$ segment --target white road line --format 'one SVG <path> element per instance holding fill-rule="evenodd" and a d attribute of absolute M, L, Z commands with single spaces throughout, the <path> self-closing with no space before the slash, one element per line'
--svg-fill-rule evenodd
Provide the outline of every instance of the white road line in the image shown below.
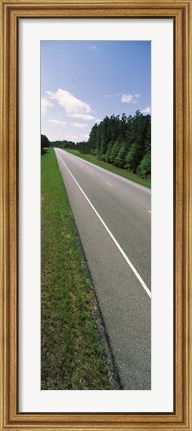
<path fill-rule="evenodd" d="M 113 188 L 113 185 L 106 181 L 105 183 L 111 187 Z"/>
<path fill-rule="evenodd" d="M 105 223 L 102 218 L 97 211 L 83 190 L 69 169 L 66 164 L 58 153 L 57 152 L 59 159 L 60 157 L 61 161 L 70 174 L 80 190 L 86 199 L 97 216 L 106 230 L 113 241 L 122 255 L 126 262 L 129 266 L 144 289 L 150 298 L 151 298 L 151 292 L 137 271 L 133 265 L 130 260 L 125 253 L 118 242 L 115 238 L 110 230 Z"/>

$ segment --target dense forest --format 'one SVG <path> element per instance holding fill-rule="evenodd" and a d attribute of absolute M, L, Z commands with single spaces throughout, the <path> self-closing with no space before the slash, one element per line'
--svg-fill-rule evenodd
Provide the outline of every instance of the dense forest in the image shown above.
<path fill-rule="evenodd" d="M 121 117 L 113 115 L 110 117 L 106 116 L 99 124 L 95 124 L 92 128 L 87 142 L 80 142 L 76 144 L 68 141 L 50 142 L 48 146 L 56 146 L 62 148 L 78 149 L 81 153 L 91 154 L 95 155 L 98 159 L 122 168 L 137 174 L 144 178 L 150 177 L 151 173 L 151 115 L 143 115 L 140 111 L 136 111 L 134 116 L 127 116 L 123 113 Z M 43 139 L 47 138 L 42 135 Z"/>

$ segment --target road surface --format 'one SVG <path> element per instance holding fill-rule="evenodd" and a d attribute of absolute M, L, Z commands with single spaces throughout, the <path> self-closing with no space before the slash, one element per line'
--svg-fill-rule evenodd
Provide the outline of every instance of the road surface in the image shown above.
<path fill-rule="evenodd" d="M 112 352 L 118 371 L 123 389 L 132 390 L 151 390 L 151 294 L 150 290 L 151 278 L 151 194 L 150 190 L 79 158 L 60 149 L 55 149 L 57 160 L 64 182 L 89 269 Z"/>

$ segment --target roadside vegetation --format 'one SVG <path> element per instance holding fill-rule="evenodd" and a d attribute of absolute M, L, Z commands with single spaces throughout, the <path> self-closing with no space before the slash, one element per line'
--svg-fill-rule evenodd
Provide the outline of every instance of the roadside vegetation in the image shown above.
<path fill-rule="evenodd" d="M 41 195 L 42 199 L 41 222 L 41 300 L 41 389 L 48 390 L 62 390 L 71 389 L 82 390 L 113 389 L 110 371 L 101 345 L 96 323 L 96 304 L 94 296 L 83 267 L 81 254 L 77 235 L 63 182 L 53 149 L 47 149 L 41 157 Z"/>
<path fill-rule="evenodd" d="M 77 143 L 76 147 L 80 152 L 93 154 L 100 160 L 138 175 L 143 178 L 150 178 L 151 174 L 151 115 L 143 115 L 140 111 L 136 111 L 135 115 L 127 117 L 125 114 L 109 117 L 105 117 L 104 120 L 99 123 L 94 125 L 90 133 L 88 141 L 86 142 Z"/>
<path fill-rule="evenodd" d="M 88 141 L 75 143 L 64 140 L 62 141 L 50 142 L 49 145 L 72 150 L 77 150 L 80 152 L 75 154 L 90 161 L 127 178 L 145 185 L 150 186 L 151 174 L 151 116 L 142 114 L 138 109 L 134 116 L 127 116 L 124 114 L 110 117 L 106 116 L 100 123 L 94 125 L 91 130 Z M 88 154 L 87 158 L 83 156 Z M 96 162 L 103 162 L 101 164 Z"/>

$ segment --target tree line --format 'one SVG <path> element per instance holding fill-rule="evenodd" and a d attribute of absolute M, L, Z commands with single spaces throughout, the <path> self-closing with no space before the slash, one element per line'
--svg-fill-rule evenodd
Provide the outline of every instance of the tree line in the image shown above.
<path fill-rule="evenodd" d="M 65 140 L 61 141 L 57 140 L 58 141 L 49 141 L 49 140 L 46 135 L 42 135 L 41 133 L 41 154 L 44 154 L 46 150 L 46 148 L 55 147 L 63 149 L 67 148 L 70 149 L 74 149 L 76 148 L 76 144 L 74 142 Z"/>
<path fill-rule="evenodd" d="M 76 144 L 77 149 L 84 153 L 94 154 L 100 160 L 128 170 L 138 174 L 143 177 L 150 177 L 151 173 L 151 115 L 143 115 L 140 111 L 136 111 L 134 116 L 127 116 L 123 113 L 121 117 L 113 115 L 110 117 L 105 116 L 104 120 L 99 123 L 94 125 L 91 131 L 87 142 L 81 142 Z"/>
<path fill-rule="evenodd" d="M 78 142 L 76 145 L 74 142 L 64 141 L 57 141 L 49 144 L 55 147 L 77 149 L 82 153 L 95 155 L 98 159 L 137 174 L 144 178 L 150 177 L 151 173 L 151 115 L 143 115 L 138 109 L 134 116 L 127 116 L 123 113 L 121 117 L 113 115 L 110 117 L 106 116 L 99 124 L 96 123 L 92 128 L 87 142 Z"/>

